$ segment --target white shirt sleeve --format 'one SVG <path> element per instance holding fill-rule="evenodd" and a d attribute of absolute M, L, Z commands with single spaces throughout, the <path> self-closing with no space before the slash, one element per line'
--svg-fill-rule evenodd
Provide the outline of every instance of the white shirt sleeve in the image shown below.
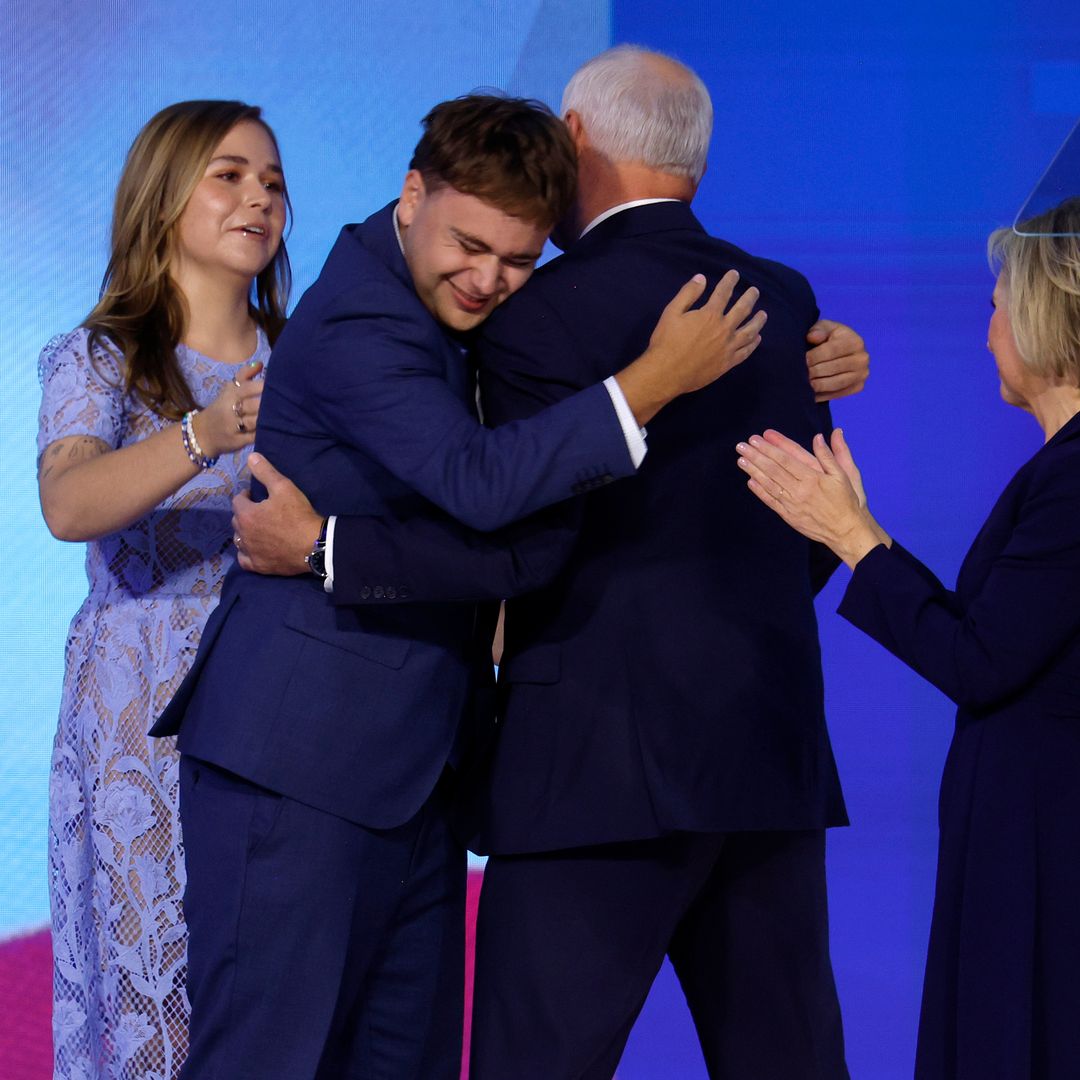
<path fill-rule="evenodd" d="M 636 420 L 615 377 L 611 376 L 604 380 L 604 385 L 608 392 L 620 423 L 631 459 L 635 468 L 639 468 L 646 455 L 647 451 L 646 441 L 647 432 L 637 424 Z M 329 530 L 328 532 L 328 549 L 329 547 Z M 327 563 L 328 569 L 330 564 L 328 558 Z"/>
<path fill-rule="evenodd" d="M 324 580 L 324 590 L 328 593 L 333 593 L 333 581 L 334 577 L 333 564 L 333 544 L 336 516 L 328 516 L 324 557 L 324 566 L 326 570 L 326 576 Z"/>

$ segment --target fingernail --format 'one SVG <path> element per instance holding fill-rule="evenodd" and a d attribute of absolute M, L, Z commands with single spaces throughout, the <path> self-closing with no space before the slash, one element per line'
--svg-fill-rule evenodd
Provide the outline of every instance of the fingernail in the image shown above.
<path fill-rule="evenodd" d="M 736 448 L 737 452 L 742 453 L 747 450 L 747 446 L 745 442 L 740 442 L 736 444 Z"/>
<path fill-rule="evenodd" d="M 692 281 L 701 284 L 706 284 L 706 277 L 702 274 L 698 273 L 693 276 Z"/>

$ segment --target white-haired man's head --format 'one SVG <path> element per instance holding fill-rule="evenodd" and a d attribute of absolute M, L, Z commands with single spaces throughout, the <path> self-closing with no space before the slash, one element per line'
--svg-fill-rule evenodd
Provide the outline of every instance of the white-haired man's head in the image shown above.
<path fill-rule="evenodd" d="M 692 70 L 668 56 L 631 45 L 619 45 L 586 62 L 571 78 L 564 91 L 561 112 L 564 117 L 572 110 L 579 116 L 594 149 L 614 162 L 633 162 L 672 175 L 686 177 L 696 186 L 704 173 L 712 125 L 712 103 L 705 85 Z"/>

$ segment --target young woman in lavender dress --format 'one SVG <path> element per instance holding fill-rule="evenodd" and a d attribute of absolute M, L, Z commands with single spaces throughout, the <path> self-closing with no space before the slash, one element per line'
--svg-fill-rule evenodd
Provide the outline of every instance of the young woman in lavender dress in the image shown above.
<path fill-rule="evenodd" d="M 171 740 L 151 740 L 145 733 L 185 674 L 232 557 L 230 508 L 254 434 L 262 383 L 257 377 L 284 322 L 289 273 L 282 237 L 288 205 L 276 142 L 259 109 L 238 102 L 194 101 L 169 106 L 150 120 L 130 149 L 116 195 L 110 258 L 99 301 L 82 326 L 49 342 L 40 357 L 39 488 L 44 517 L 56 538 L 87 542 L 88 597 L 73 620 L 67 642 L 62 703 L 51 768 L 50 873 L 54 959 L 54 1044 L 56 1080 L 170 1080 L 179 1072 L 187 1047 L 186 938 L 181 905 L 185 879 L 177 808 L 177 756 Z"/>

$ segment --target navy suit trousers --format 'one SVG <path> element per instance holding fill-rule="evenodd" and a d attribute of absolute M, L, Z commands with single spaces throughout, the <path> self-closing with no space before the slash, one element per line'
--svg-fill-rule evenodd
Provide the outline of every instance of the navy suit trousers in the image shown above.
<path fill-rule="evenodd" d="M 717 1080 L 847 1080 L 841 1019 L 828 950 L 823 831 L 711 834 L 676 833 L 653 839 L 536 854 L 490 857 L 486 871 L 479 913 L 471 1080 L 611 1080 L 631 1030 L 666 954 L 671 959 L 693 1016 L 710 1076 Z"/>
<path fill-rule="evenodd" d="M 252 784 L 186 754 L 181 758 L 181 809 L 190 873 L 184 906 L 190 934 L 188 990 L 192 1006 L 190 1053 L 182 1077 L 192 1080 L 457 1080 L 460 1068 L 463 1003 L 463 947 L 466 855 L 449 831 L 442 784 L 408 823 L 388 830 L 371 830 Z"/>

